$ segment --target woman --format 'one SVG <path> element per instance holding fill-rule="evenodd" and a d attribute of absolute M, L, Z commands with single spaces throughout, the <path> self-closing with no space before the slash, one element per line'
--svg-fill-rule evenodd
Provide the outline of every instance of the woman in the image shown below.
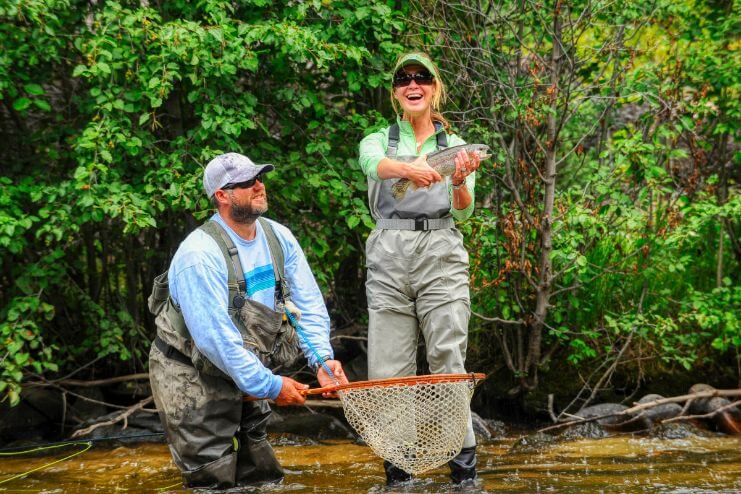
<path fill-rule="evenodd" d="M 464 373 L 470 303 L 468 279 L 468 255 L 453 219 L 464 220 L 471 215 L 474 205 L 475 170 L 479 167 L 479 157 L 462 151 L 455 157 L 456 172 L 446 180 L 426 163 L 426 155 L 440 148 L 465 144 L 461 138 L 448 132 L 449 125 L 438 111 L 444 96 L 444 87 L 437 68 L 426 54 L 414 52 L 400 56 L 394 68 L 390 100 L 397 114 L 397 123 L 366 137 L 360 143 L 359 162 L 368 179 L 370 209 L 377 225 L 367 239 L 366 252 L 368 273 L 366 287 L 369 312 L 368 348 L 368 366 L 370 379 L 415 375 L 417 342 L 420 330 L 425 340 L 429 367 L 432 373 Z M 453 483 L 472 482 L 475 478 L 475 439 L 470 421 L 461 453 L 449 462 Z M 385 461 L 387 482 L 391 484 L 410 479 L 411 475 Z M 418 189 L 410 188 L 399 201 L 391 195 L 391 186 L 400 178 L 409 179 Z M 405 155 L 419 156 L 411 163 L 394 159 Z"/>

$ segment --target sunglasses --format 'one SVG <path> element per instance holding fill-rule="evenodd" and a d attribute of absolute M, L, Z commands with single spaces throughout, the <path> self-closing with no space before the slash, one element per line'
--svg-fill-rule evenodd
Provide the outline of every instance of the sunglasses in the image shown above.
<path fill-rule="evenodd" d="M 410 85 L 413 80 L 419 85 L 430 85 L 434 82 L 434 77 L 429 71 L 422 71 L 415 73 L 407 73 L 402 70 L 396 73 L 393 78 L 393 87 L 405 87 Z"/>
<path fill-rule="evenodd" d="M 243 182 L 226 184 L 225 186 L 221 187 L 222 190 L 239 189 L 248 189 L 254 186 L 257 180 L 264 184 L 264 175 L 265 174 L 261 173 L 249 180 Z"/>

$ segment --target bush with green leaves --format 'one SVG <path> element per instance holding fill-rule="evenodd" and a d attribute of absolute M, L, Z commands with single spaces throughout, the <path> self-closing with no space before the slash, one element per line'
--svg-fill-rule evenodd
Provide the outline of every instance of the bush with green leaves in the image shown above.
<path fill-rule="evenodd" d="M 388 68 L 403 50 L 421 47 L 438 60 L 451 96 L 442 110 L 465 139 L 489 144 L 495 152 L 477 176 L 477 213 L 461 226 L 471 258 L 472 318 L 470 366 L 487 371 L 504 363 L 518 391 L 526 394 L 553 377 L 546 371 L 564 367 L 592 375 L 606 362 L 624 363 L 625 372 L 654 361 L 657 371 L 696 369 L 717 358 L 738 359 L 739 198 L 732 164 L 738 164 L 739 56 L 732 39 L 738 9 L 721 2 L 612 2 L 593 0 L 566 3 L 506 2 L 478 7 L 470 2 L 404 3 L 373 0 L 286 2 L 77 2 L 70 0 L 7 1 L 0 6 L 0 131 L 3 141 L 0 189 L 0 394 L 16 404 L 23 380 L 53 379 L 82 368 L 99 376 L 144 371 L 154 326 L 145 306 L 153 278 L 165 269 L 180 241 L 211 213 L 201 186 L 202 167 L 218 153 L 235 151 L 277 166 L 268 177 L 269 214 L 295 231 L 326 297 L 335 325 L 364 325 L 364 240 L 373 223 L 368 211 L 366 179 L 357 166 L 357 144 L 363 135 L 391 120 Z"/>

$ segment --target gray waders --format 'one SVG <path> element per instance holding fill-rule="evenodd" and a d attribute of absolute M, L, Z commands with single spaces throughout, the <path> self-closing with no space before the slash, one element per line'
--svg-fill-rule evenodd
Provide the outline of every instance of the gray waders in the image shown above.
<path fill-rule="evenodd" d="M 408 192 L 402 200 L 396 201 L 389 192 L 396 179 L 376 181 L 369 178 L 369 197 L 377 224 L 366 241 L 367 278 L 366 287 L 369 315 L 368 344 L 368 371 L 370 379 L 415 375 L 417 371 L 416 357 L 420 331 L 426 344 L 427 360 L 431 373 L 464 373 L 470 311 L 469 278 L 469 256 L 463 245 L 462 237 L 449 213 L 451 206 L 446 182 Z M 449 462 L 453 482 L 475 478 L 475 438 L 470 417 L 462 452 Z M 386 462 L 385 467 L 388 483 L 392 484 L 409 479 L 411 475 Z M 390 127 L 387 157 L 395 158 L 399 140 L 399 127 L 395 124 Z M 445 133 L 438 134 L 438 149 L 448 147 Z"/>
<path fill-rule="evenodd" d="M 281 480 L 284 474 L 267 439 L 266 426 L 271 410 L 267 401 L 244 402 L 242 393 L 233 381 L 200 353 L 191 338 L 179 308 L 169 296 L 167 272 L 156 279 L 148 307 L 156 315 L 157 335 L 150 351 L 150 381 L 156 406 L 165 430 L 172 455 L 188 486 L 227 488 L 237 485 Z M 212 220 L 200 227 L 215 239 L 225 257 L 228 270 L 229 302 L 228 312 L 242 336 L 245 348 L 253 352 L 269 368 L 292 363 L 300 354 L 295 331 L 286 320 L 283 310 L 286 304 L 290 304 L 290 290 L 283 275 L 283 252 L 268 221 L 260 219 L 264 231 L 267 236 L 276 279 L 276 310 L 246 298 L 245 282 L 236 247 L 222 227 Z"/>

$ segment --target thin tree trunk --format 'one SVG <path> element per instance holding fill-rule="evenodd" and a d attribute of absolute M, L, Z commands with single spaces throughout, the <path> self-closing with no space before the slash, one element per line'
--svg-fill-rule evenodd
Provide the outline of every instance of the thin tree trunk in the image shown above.
<path fill-rule="evenodd" d="M 88 293 L 92 300 L 97 301 L 100 295 L 100 279 L 98 273 L 94 234 L 93 229 L 89 227 L 84 229 L 84 238 L 88 280 Z"/>
<path fill-rule="evenodd" d="M 722 219 L 720 219 L 719 224 L 718 252 L 717 255 L 716 282 L 716 287 L 719 288 L 722 286 L 723 272 L 724 240 L 724 225 Z"/>
<path fill-rule="evenodd" d="M 528 387 L 532 389 L 537 385 L 537 366 L 540 361 L 542 334 L 549 306 L 549 300 L 552 287 L 552 265 L 551 261 L 552 243 L 552 225 L 555 197 L 556 170 L 557 134 L 557 104 L 562 53 L 561 48 L 561 23 L 560 12 L 561 4 L 559 0 L 554 7 L 553 32 L 553 46 L 550 66 L 551 76 L 551 107 L 553 111 L 549 112 L 547 123 L 547 143 L 544 176 L 544 205 L 540 228 L 541 232 L 541 243 L 539 279 L 536 295 L 536 303 L 529 341 L 526 368 L 528 372 Z"/>
<path fill-rule="evenodd" d="M 127 259 L 126 266 L 126 303 L 129 314 L 134 320 L 137 325 L 139 324 L 141 319 L 137 301 L 137 295 L 139 290 L 138 271 L 139 263 L 136 257 Z M 137 252 L 136 241 L 136 236 L 130 235 L 126 241 L 129 253 Z"/>
<path fill-rule="evenodd" d="M 718 201 L 719 205 L 725 204 L 728 196 L 728 177 L 726 172 L 725 159 L 727 139 L 723 139 L 720 145 L 720 150 L 719 154 L 720 168 L 719 173 L 720 177 L 720 181 L 718 189 Z M 719 231 L 716 276 L 716 287 L 722 287 L 723 271 L 724 243 L 725 223 L 721 216 L 719 219 Z"/>

